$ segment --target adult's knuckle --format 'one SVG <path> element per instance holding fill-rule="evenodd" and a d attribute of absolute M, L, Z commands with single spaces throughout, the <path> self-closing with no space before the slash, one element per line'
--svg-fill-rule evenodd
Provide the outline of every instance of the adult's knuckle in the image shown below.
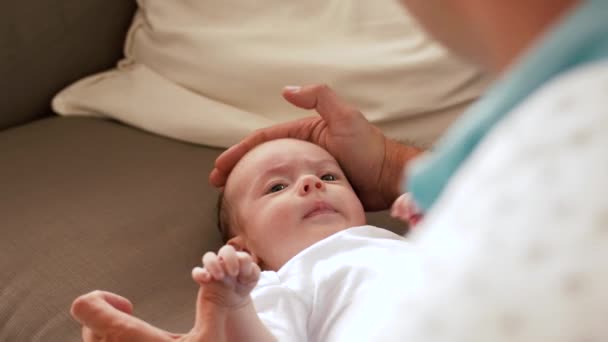
<path fill-rule="evenodd" d="M 70 308 L 70 312 L 73 317 L 77 317 L 81 315 L 80 314 L 88 309 L 89 305 L 87 300 L 84 296 L 80 296 L 73 301 Z"/>
<path fill-rule="evenodd" d="M 97 290 L 82 295 L 76 298 L 72 303 L 71 308 L 71 312 L 73 316 L 77 316 L 82 313 L 88 311 L 92 306 L 92 302 L 101 296 L 101 292 Z"/>
<path fill-rule="evenodd" d="M 324 83 L 320 83 L 322 84 L 318 84 L 316 88 L 317 88 L 317 90 L 323 93 L 324 92 L 329 92 L 331 91 L 331 87 L 328 84 Z"/>

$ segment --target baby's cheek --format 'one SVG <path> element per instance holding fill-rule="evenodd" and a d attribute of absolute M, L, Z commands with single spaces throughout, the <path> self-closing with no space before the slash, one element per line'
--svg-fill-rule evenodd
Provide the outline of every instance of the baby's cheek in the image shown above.
<path fill-rule="evenodd" d="M 358 226 L 366 224 L 366 218 L 365 211 L 361 202 L 352 191 L 345 191 L 347 192 L 340 193 L 341 197 L 335 195 L 332 202 L 339 205 L 338 210 L 344 214 L 347 218 L 350 226 Z"/>
<path fill-rule="evenodd" d="M 284 229 L 286 225 L 291 225 L 296 223 L 296 211 L 292 208 L 284 206 L 278 205 L 268 206 L 264 211 L 259 213 L 262 217 L 265 224 L 268 232 L 273 231 L 279 230 L 280 231 Z"/>

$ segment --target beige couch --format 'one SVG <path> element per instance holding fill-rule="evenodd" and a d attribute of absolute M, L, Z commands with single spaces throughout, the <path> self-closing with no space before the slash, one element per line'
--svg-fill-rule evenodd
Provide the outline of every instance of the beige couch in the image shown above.
<path fill-rule="evenodd" d="M 215 190 L 207 184 L 207 175 L 221 150 L 182 143 L 150 134 L 115 122 L 97 119 L 57 117 L 49 108 L 50 99 L 57 91 L 78 78 L 113 66 L 120 57 L 124 35 L 135 7 L 133 1 L 79 0 L 42 1 L 24 0 L 3 3 L 0 8 L 4 25 L 0 31 L 0 82 L 3 95 L 0 105 L 0 341 L 79 341 L 79 327 L 69 316 L 69 306 L 76 296 L 94 289 L 103 289 L 119 293 L 131 299 L 137 316 L 163 328 L 175 331 L 188 331 L 193 319 L 196 287 L 190 279 L 190 271 L 206 250 L 215 249 L 221 244 L 215 228 Z M 398 223 L 381 213 L 370 216 L 370 223 L 399 229 Z"/>

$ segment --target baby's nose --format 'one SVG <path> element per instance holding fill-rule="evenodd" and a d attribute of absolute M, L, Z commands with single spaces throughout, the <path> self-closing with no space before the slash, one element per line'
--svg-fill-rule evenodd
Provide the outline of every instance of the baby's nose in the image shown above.
<path fill-rule="evenodd" d="M 300 193 L 301 195 L 305 195 L 315 190 L 321 190 L 324 188 L 324 184 L 318 177 L 314 176 L 305 176 L 302 180 L 300 188 Z"/>

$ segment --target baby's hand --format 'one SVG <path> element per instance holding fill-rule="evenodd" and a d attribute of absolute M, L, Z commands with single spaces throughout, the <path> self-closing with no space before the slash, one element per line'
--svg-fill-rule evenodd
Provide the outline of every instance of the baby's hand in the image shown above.
<path fill-rule="evenodd" d="M 202 261 L 205 268 L 195 267 L 192 272 L 193 279 L 203 287 L 203 300 L 209 301 L 215 304 L 229 309 L 242 307 L 250 302 L 250 292 L 256 286 L 261 272 L 259 267 L 252 259 L 250 255 L 244 252 L 236 251 L 231 245 L 225 245 L 219 251 L 217 255 L 213 252 L 209 252 L 204 255 Z"/>
<path fill-rule="evenodd" d="M 410 194 L 405 193 L 398 197 L 393 204 L 391 210 L 391 216 L 395 218 L 399 219 L 409 224 L 410 228 L 416 225 L 423 217 L 423 215 L 416 205 Z"/>

